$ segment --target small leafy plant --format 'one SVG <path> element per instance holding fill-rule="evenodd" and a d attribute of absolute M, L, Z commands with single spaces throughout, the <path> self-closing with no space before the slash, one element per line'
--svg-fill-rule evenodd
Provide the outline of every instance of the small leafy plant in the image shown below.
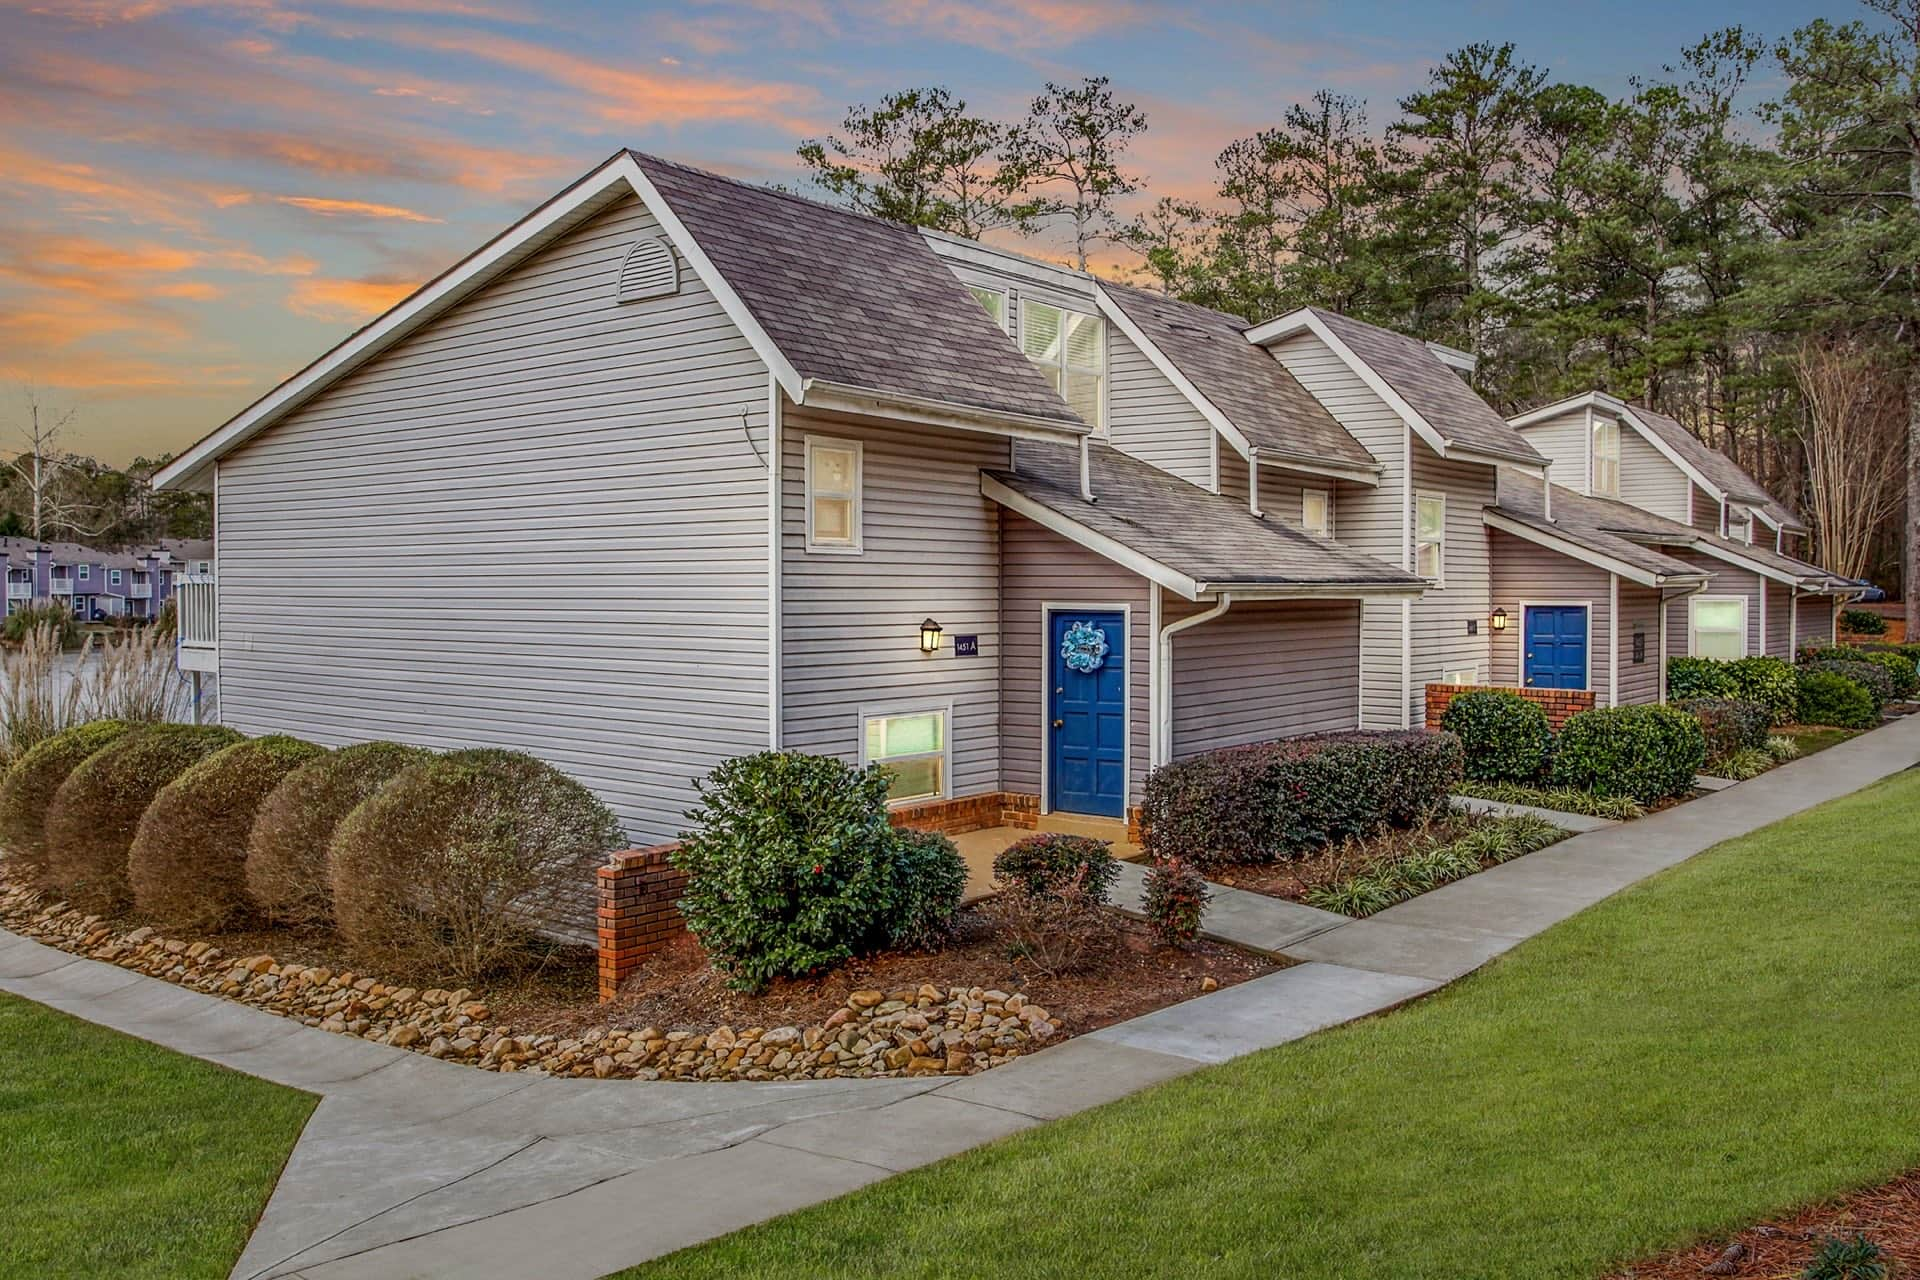
<path fill-rule="evenodd" d="M 1456 788 L 1457 794 L 1507 804 L 1515 804 L 1618 821 L 1629 821 L 1644 816 L 1644 808 L 1630 797 L 1597 795 L 1592 792 L 1573 788 L 1531 787 L 1514 784 L 1477 783 L 1469 782 Z"/>
<path fill-rule="evenodd" d="M 1764 749 L 1743 748 L 1708 764 L 1704 769 L 1709 775 L 1737 781 L 1744 781 L 1758 776 L 1774 767 L 1777 762 L 1774 756 Z"/>
<path fill-rule="evenodd" d="M 1799 757 L 1802 753 L 1799 743 L 1794 738 L 1784 735 L 1776 735 L 1768 737 L 1763 749 L 1777 762 L 1783 763 Z"/>
<path fill-rule="evenodd" d="M 1885 635 L 1888 629 L 1886 619 L 1871 610 L 1850 608 L 1842 611 L 1840 621 L 1843 630 L 1858 635 Z"/>
<path fill-rule="evenodd" d="M 1059 833 L 1040 833 L 1018 840 L 994 858 L 993 869 L 997 882 L 1035 897 L 1058 897 L 1070 883 L 1099 903 L 1105 903 L 1119 871 L 1108 842 L 1090 837 Z"/>
<path fill-rule="evenodd" d="M 1566 833 L 1546 820 L 1531 815 L 1485 821 L 1449 843 L 1439 844 L 1378 864 L 1346 879 L 1310 888 L 1304 896 L 1308 905 L 1350 916 L 1368 916 L 1485 868 L 1538 850 L 1563 838 Z"/>
<path fill-rule="evenodd" d="M 1813 1258 L 1801 1274 L 1803 1280 L 1886 1280 L 1890 1273 L 1882 1250 L 1862 1234 L 1856 1234 L 1851 1241 L 1831 1236 L 1822 1241 Z"/>
<path fill-rule="evenodd" d="M 1146 873 L 1143 906 L 1148 921 L 1161 941 L 1169 945 L 1186 945 L 1198 936 L 1201 920 L 1212 893 L 1203 875 L 1188 861 L 1175 856 L 1153 862 Z"/>

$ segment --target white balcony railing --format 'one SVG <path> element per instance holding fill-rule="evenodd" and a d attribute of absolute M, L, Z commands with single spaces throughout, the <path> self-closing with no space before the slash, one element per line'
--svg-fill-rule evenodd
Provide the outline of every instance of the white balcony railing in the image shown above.
<path fill-rule="evenodd" d="M 187 577 L 177 584 L 174 598 L 176 605 L 176 629 L 180 667 L 185 670 L 218 671 L 217 584 L 213 577 Z"/>
<path fill-rule="evenodd" d="M 29 581 L 8 581 L 7 586 L 7 599 L 31 599 L 33 594 L 33 584 Z"/>
<path fill-rule="evenodd" d="M 53 578 L 50 583 L 51 592 L 56 595 L 61 594 L 71 595 L 74 590 L 74 584 L 72 578 Z"/>
<path fill-rule="evenodd" d="M 151 599 L 153 592 L 152 584 L 135 582 L 129 587 L 129 596 L 133 599 Z"/>

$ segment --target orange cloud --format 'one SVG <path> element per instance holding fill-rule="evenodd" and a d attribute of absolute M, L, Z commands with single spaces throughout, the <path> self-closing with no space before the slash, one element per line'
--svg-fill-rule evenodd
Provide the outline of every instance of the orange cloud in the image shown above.
<path fill-rule="evenodd" d="M 288 294 L 288 306 L 294 312 L 314 319 L 329 320 L 360 321 L 385 311 L 414 290 L 419 282 L 388 277 L 364 278 L 317 278 L 299 281 Z"/>
<path fill-rule="evenodd" d="M 403 207 L 357 200 L 299 196 L 279 196 L 275 198 L 279 203 L 295 207 L 327 217 L 344 216 L 399 220 L 420 223 L 443 223 L 443 219 L 420 213 Z"/>

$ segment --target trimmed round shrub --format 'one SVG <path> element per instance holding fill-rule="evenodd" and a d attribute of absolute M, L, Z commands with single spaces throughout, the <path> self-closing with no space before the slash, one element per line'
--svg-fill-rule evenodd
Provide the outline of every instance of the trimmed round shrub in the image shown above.
<path fill-rule="evenodd" d="M 1153 862 L 1146 873 L 1142 905 L 1145 916 L 1157 937 L 1166 945 L 1185 945 L 1197 938 L 1205 909 L 1211 897 L 1211 891 L 1202 873 L 1184 858 L 1172 857 Z"/>
<path fill-rule="evenodd" d="M 1885 669 L 1874 663 L 1860 660 L 1822 660 L 1803 664 L 1803 668 L 1829 672 L 1851 680 L 1865 688 L 1873 700 L 1873 708 L 1876 716 L 1885 703 L 1894 697 L 1893 678 Z"/>
<path fill-rule="evenodd" d="M 48 874 L 57 889 L 82 909 L 105 913 L 123 910 L 133 900 L 128 875 L 128 853 L 141 819 L 158 792 L 193 765 L 242 739 L 241 735 L 225 727 L 158 724 L 131 730 L 86 759 L 61 784 L 49 809 L 46 823 Z"/>
<path fill-rule="evenodd" d="M 1718 760 L 1742 750 L 1763 748 L 1774 722 L 1770 708 L 1758 703 L 1735 699 L 1700 699 L 1678 705 L 1679 709 L 1695 716 L 1700 722 L 1706 741 L 1707 760 Z"/>
<path fill-rule="evenodd" d="M 12 765 L 0 786 L 0 850 L 4 851 L 10 873 L 21 883 L 35 887 L 50 887 L 45 821 L 57 789 L 81 763 L 131 730 L 133 726 L 118 720 L 99 720 L 72 727 L 39 742 Z"/>
<path fill-rule="evenodd" d="M 1731 698 L 1739 696 L 1740 691 L 1731 672 L 1732 663 L 1719 660 L 1689 657 L 1674 657 L 1669 659 L 1667 667 L 1667 696 L 1673 703 L 1704 698 Z"/>
<path fill-rule="evenodd" d="M 1039 833 L 1019 839 L 995 857 L 993 864 L 995 878 L 1004 888 L 1030 897 L 1057 900 L 1076 892 L 1096 903 L 1105 903 L 1120 869 L 1107 840 L 1063 833 Z"/>
<path fill-rule="evenodd" d="M 347 815 L 408 766 L 427 757 L 428 751 L 378 740 L 335 750 L 301 765 L 286 776 L 260 806 L 247 845 L 244 869 L 248 893 L 259 910 L 271 921 L 297 925 L 328 925 L 333 917 L 327 853 L 337 828 Z"/>
<path fill-rule="evenodd" d="M 946 931 L 965 881 L 964 867 L 948 842 L 892 827 L 886 808 L 889 774 L 878 766 L 859 769 L 835 758 L 792 752 L 764 752 L 727 761 L 699 783 L 700 805 L 687 815 L 694 826 L 668 856 L 688 877 L 679 908 L 690 930 L 737 989 L 758 990 L 777 977 L 811 974 L 891 945 L 926 945 Z"/>
<path fill-rule="evenodd" d="M 1544 708 L 1519 694 L 1499 690 L 1482 690 L 1454 696 L 1441 718 L 1440 728 L 1457 736 L 1463 748 L 1465 777 L 1482 781 L 1529 781 L 1539 776 L 1552 748 L 1552 732 Z"/>
<path fill-rule="evenodd" d="M 249 835 L 261 804 L 288 774 L 324 753 L 324 749 L 291 736 L 273 735 L 238 742 L 194 764 L 159 791 L 141 819 L 128 853 L 128 873 L 137 909 L 178 929 L 203 932 L 237 924 L 254 913 L 246 887 L 245 864 Z"/>
<path fill-rule="evenodd" d="M 1810 668 L 1802 670 L 1799 679 L 1798 719 L 1802 724 L 1854 728 L 1870 728 L 1877 722 L 1879 714 L 1870 691 L 1859 683 L 1833 671 Z"/>
<path fill-rule="evenodd" d="M 934 950 L 951 938 L 954 920 L 968 880 L 968 867 L 951 840 L 939 833 L 902 829 L 894 833 L 893 870 L 894 888 L 887 939 L 892 946 L 921 950 Z"/>
<path fill-rule="evenodd" d="M 1774 724 L 1791 724 L 1797 708 L 1797 681 L 1793 665 L 1780 657 L 1752 656 L 1725 663 L 1723 668 L 1732 681 L 1733 691 L 1728 697 L 1760 704 L 1768 709 Z"/>
<path fill-rule="evenodd" d="M 1688 792 L 1706 756 L 1706 739 L 1698 719 L 1671 706 L 1627 706 L 1593 709 L 1575 714 L 1564 723 L 1556 745 L 1553 769 L 1554 784 L 1587 790 L 1599 795 L 1628 796 L 1645 805 Z"/>
<path fill-rule="evenodd" d="M 370 963 L 469 980 L 533 952 L 539 932 L 571 923 L 579 898 L 592 893 L 592 870 L 625 841 L 619 823 L 608 807 L 583 786 L 527 754 L 499 749 L 471 749 L 428 757 L 408 766 L 349 814 L 336 830 L 329 857 L 331 892 L 339 930 L 355 954 Z"/>
<path fill-rule="evenodd" d="M 1843 630 L 1859 635 L 1885 635 L 1888 629 L 1886 619 L 1874 611 L 1863 609 L 1852 608 L 1841 611 L 1840 623 Z"/>
<path fill-rule="evenodd" d="M 1860 658 L 1879 667 L 1887 673 L 1892 684 L 1892 699 L 1907 701 L 1920 691 L 1920 668 L 1913 660 L 1898 653 L 1890 652 L 1862 652 Z"/>

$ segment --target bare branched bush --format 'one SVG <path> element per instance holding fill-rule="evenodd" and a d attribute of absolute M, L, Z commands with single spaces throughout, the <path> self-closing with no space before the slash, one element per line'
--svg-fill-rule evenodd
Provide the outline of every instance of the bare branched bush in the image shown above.
<path fill-rule="evenodd" d="M 61 638 L 57 627 L 45 624 L 27 630 L 18 647 L 0 654 L 0 734 L 0 748 L 8 761 L 17 760 L 41 741 L 89 718 L 84 712 L 79 683 L 72 670 L 64 664 Z M 80 660 L 84 664 L 93 644 L 90 639 L 82 645 Z"/>
<path fill-rule="evenodd" d="M 428 751 L 395 743 L 375 741 L 339 749 L 307 763 L 287 775 L 262 804 L 251 831 L 246 854 L 246 877 L 249 896 L 269 920 L 282 924 L 325 925 L 333 923 L 333 905 L 327 865 L 328 850 L 337 828 L 346 816 L 407 767 L 427 757 Z"/>
<path fill-rule="evenodd" d="M 1868 571 L 1876 538 L 1898 511 L 1904 498 L 1905 454 L 1905 397 L 1898 375 L 1878 353 L 1856 339 L 1802 343 L 1790 361 L 1806 407 L 1800 430 L 1810 476 L 1810 510 L 1806 513 L 1822 565 L 1842 576 L 1859 579 Z"/>
<path fill-rule="evenodd" d="M 986 902 L 985 910 L 1004 935 L 1011 958 L 1027 970 L 1051 978 L 1078 971 L 1115 935 L 1118 921 L 1104 906 L 1105 887 L 1090 884 L 1088 868 L 1083 865 L 1065 879 L 1052 883 L 1046 892 L 1030 892 L 1017 886 L 1007 889 Z"/>
<path fill-rule="evenodd" d="M 239 734 L 224 727 L 165 724 L 137 728 L 87 758 L 71 772 L 55 794 L 46 822 L 48 877 L 71 902 L 88 910 L 107 912 L 123 909 L 131 900 L 127 860 L 134 834 L 151 801 L 166 785 L 194 764 L 241 739 Z"/>
<path fill-rule="evenodd" d="M 0 785 L 0 847 L 4 847 L 9 873 L 17 883 L 49 888 L 46 833 L 46 817 L 59 787 L 78 765 L 128 732 L 131 727 L 119 721 L 94 721 L 68 729 L 41 741 L 14 763 Z"/>
<path fill-rule="evenodd" d="M 623 839 L 613 813 L 582 786 L 530 756 L 505 750 L 477 749 L 430 757 L 408 767 L 346 817 L 336 833 L 328 859 L 335 914 L 342 935 L 367 963 L 465 981 L 534 952 L 541 927 L 568 916 L 591 882 L 592 871 Z"/>
<path fill-rule="evenodd" d="M 187 768 L 155 796 L 139 823 L 128 854 L 129 878 L 138 910 L 180 929 L 204 931 L 239 924 L 255 913 L 246 885 L 245 864 L 249 835 L 260 806 L 287 775 L 323 754 L 324 748 L 287 736 L 266 736 L 231 745 Z"/>
<path fill-rule="evenodd" d="M 182 709 L 183 687 L 175 671 L 172 638 L 155 627 L 142 627 L 108 639 L 90 663 L 83 660 L 81 668 L 81 705 L 86 718 L 117 719 L 132 723 L 158 723 L 176 719 Z"/>

